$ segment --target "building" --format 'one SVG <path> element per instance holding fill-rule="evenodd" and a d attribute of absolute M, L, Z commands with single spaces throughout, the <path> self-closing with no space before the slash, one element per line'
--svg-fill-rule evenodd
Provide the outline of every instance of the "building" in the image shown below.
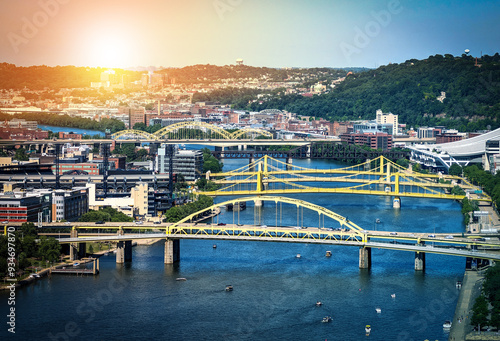
<path fill-rule="evenodd" d="M 193 181 L 199 178 L 203 173 L 203 153 L 198 150 L 178 150 L 174 152 L 173 161 L 173 168 L 172 172 L 175 174 L 182 174 L 186 181 Z M 156 158 L 158 172 L 164 174 L 169 173 L 169 163 L 170 159 L 167 153 L 167 148 L 163 144 L 162 147 L 158 149 L 157 160 Z"/>
<path fill-rule="evenodd" d="M 457 134 L 458 133 L 443 133 L 436 135 L 436 144 L 440 144 L 445 143 L 458 141 L 462 140 L 462 136 Z"/>
<path fill-rule="evenodd" d="M 376 123 L 381 124 L 391 124 L 392 126 L 392 131 L 391 135 L 395 136 L 396 135 L 398 134 L 398 115 L 395 115 L 391 113 L 383 113 L 381 109 L 376 110 Z"/>
<path fill-rule="evenodd" d="M 373 134 L 378 133 L 383 133 L 393 135 L 392 132 L 393 132 L 393 128 L 392 124 L 379 123 L 371 122 L 365 122 L 361 123 L 357 123 L 353 125 L 353 132 L 356 133 L 369 133 Z"/>
<path fill-rule="evenodd" d="M 76 220 L 84 214 L 88 212 L 89 208 L 88 188 L 84 187 L 76 187 L 70 190 L 54 190 L 51 192 L 52 196 L 52 221 L 59 221 L 63 220 L 72 221 Z"/>
<path fill-rule="evenodd" d="M 142 123 L 146 124 L 146 117 L 145 108 L 125 108 L 124 112 L 128 114 L 128 117 L 129 127 L 132 130 L 136 123 Z"/>
<path fill-rule="evenodd" d="M 71 133 L 59 132 L 59 139 L 82 139 L 82 134 Z"/>
<path fill-rule="evenodd" d="M 19 192 L 12 192 L 12 185 L 6 184 L 4 187 L 4 192 L 0 194 L 0 221 L 17 222 L 23 223 L 24 222 L 51 222 L 52 196 L 50 193 Z"/>
<path fill-rule="evenodd" d="M 388 150 L 392 149 L 392 144 L 393 140 L 391 135 L 386 133 L 374 133 L 376 134 L 368 133 L 353 133 L 349 134 L 341 134 L 341 142 L 346 143 L 352 145 L 364 145 L 370 147 L 371 149 L 375 149 Z"/>
<path fill-rule="evenodd" d="M 27 121 L 23 119 L 14 118 L 13 120 L 0 122 L 0 127 L 3 128 L 7 128 L 16 129 L 14 128 L 23 129 L 27 129 L 34 130 L 38 129 L 37 121 Z"/>

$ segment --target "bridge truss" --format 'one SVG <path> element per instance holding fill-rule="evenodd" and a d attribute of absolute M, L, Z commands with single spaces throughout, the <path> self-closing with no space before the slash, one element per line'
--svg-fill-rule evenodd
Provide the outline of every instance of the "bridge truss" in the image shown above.
<path fill-rule="evenodd" d="M 288 164 L 282 161 L 271 158 L 266 155 L 246 166 L 229 172 L 208 174 L 209 179 L 223 186 L 219 190 L 201 193 L 209 196 L 268 195 L 308 193 L 324 193 L 357 194 L 403 197 L 435 198 L 442 199 L 462 200 L 465 196 L 464 194 L 451 194 L 451 189 L 457 185 L 464 189 L 478 189 L 466 180 L 455 176 L 417 173 L 400 166 L 382 156 L 356 165 L 343 168 L 331 169 L 311 169 Z M 487 195 L 481 194 L 476 199 L 483 201 L 492 201 Z M 317 182 L 321 182 L 321 187 L 314 186 Z"/>
<path fill-rule="evenodd" d="M 253 138 L 262 136 L 268 138 L 273 138 L 272 134 L 266 130 L 254 128 L 247 128 L 236 130 L 235 132 L 231 133 L 216 125 L 198 121 L 183 121 L 169 125 L 151 134 L 143 131 L 130 129 L 117 132 L 111 135 L 111 138 L 115 140 L 139 140 L 143 139 L 160 141 L 166 139 L 182 140 L 197 139 L 211 139 L 234 140 L 245 138 L 249 136 Z"/>

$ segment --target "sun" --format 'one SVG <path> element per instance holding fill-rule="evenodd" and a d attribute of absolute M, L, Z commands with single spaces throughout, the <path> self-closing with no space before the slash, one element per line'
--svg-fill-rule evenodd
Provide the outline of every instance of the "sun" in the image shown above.
<path fill-rule="evenodd" d="M 126 67 L 127 61 L 130 55 L 129 46 L 126 40 L 119 36 L 104 36 L 97 39 L 93 44 L 91 49 L 93 62 L 96 66 L 112 68 Z"/>

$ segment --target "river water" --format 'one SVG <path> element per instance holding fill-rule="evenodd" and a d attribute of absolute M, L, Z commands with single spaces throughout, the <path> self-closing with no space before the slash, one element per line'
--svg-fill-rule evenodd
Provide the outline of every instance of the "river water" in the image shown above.
<path fill-rule="evenodd" d="M 147 246 L 138 246 L 133 249 L 133 262 L 118 266 L 113 255 L 101 257 L 101 273 L 95 277 L 75 277 L 55 275 L 16 291 L 16 338 L 7 332 L 7 293 L 0 293 L 0 308 L 4 321 L 0 339 L 7 335 L 9 339 L 84 340 L 147 339 L 186 340 L 448 340 L 442 327 L 443 321 L 453 317 L 458 294 L 454 281 L 462 279 L 465 263 L 463 258 L 427 254 L 425 272 L 414 272 L 414 253 L 373 249 L 371 270 L 358 269 L 358 247 L 262 242 L 191 240 L 181 240 L 181 262 L 171 266 L 163 265 L 163 243 Z M 390 198 L 350 195 L 315 195 L 301 195 L 300 199 L 326 207 L 367 229 L 425 232 L 459 232 L 464 229 L 459 204 L 451 201 L 403 198 L 401 210 L 393 210 Z M 294 164 L 306 167 L 335 168 L 344 165 L 326 160 L 294 160 Z M 297 225 L 297 208 L 283 205 L 281 217 L 281 225 Z M 263 224 L 275 226 L 276 205 L 266 203 L 263 209 Z M 254 211 L 250 202 L 239 218 L 241 223 L 254 223 Z M 303 225 L 318 226 L 318 213 L 304 210 Z M 247 164 L 248 160 L 225 160 L 225 171 Z M 223 209 L 217 221 L 232 223 L 234 214 Z M 364 328 L 369 323 L 372 327 L 371 336 L 365 336 Z M 332 323 L 321 323 L 322 317 L 332 315 Z M 231 293 L 224 290 L 229 283 L 235 288 Z M 331 257 L 324 257 L 327 250 L 333 251 Z M 314 306 L 319 299 L 324 306 Z M 181 276 L 187 281 L 175 281 Z M 379 217 L 381 224 L 374 224 Z"/>

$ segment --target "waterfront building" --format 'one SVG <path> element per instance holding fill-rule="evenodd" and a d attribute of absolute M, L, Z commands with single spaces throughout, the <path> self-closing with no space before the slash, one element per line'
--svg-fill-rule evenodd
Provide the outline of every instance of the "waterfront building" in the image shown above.
<path fill-rule="evenodd" d="M 0 221 L 17 222 L 51 222 L 52 197 L 51 193 L 23 192 L 13 192 L 11 184 L 4 184 L 4 192 L 0 193 Z"/>
<path fill-rule="evenodd" d="M 186 181 L 193 181 L 199 178 L 203 171 L 203 153 L 198 150 L 178 150 L 174 152 L 173 161 L 173 167 L 172 172 L 176 174 L 182 174 Z M 167 152 L 165 145 L 162 145 L 162 147 L 158 149 L 157 160 L 156 158 L 158 172 L 164 174 L 169 173 L 169 164 L 170 158 Z"/>
<path fill-rule="evenodd" d="M 88 189 L 84 187 L 76 187 L 69 190 L 64 190 L 60 189 L 51 191 L 52 197 L 52 221 L 57 221 L 66 220 L 70 221 L 77 220 L 82 215 L 88 212 L 89 206 L 88 193 Z"/>
<path fill-rule="evenodd" d="M 364 145 L 370 147 L 371 149 L 375 149 L 388 150 L 392 149 L 392 144 L 393 140 L 391 135 L 386 133 L 353 133 L 349 134 L 344 134 L 340 135 L 342 143 L 346 143 L 352 145 Z"/>

